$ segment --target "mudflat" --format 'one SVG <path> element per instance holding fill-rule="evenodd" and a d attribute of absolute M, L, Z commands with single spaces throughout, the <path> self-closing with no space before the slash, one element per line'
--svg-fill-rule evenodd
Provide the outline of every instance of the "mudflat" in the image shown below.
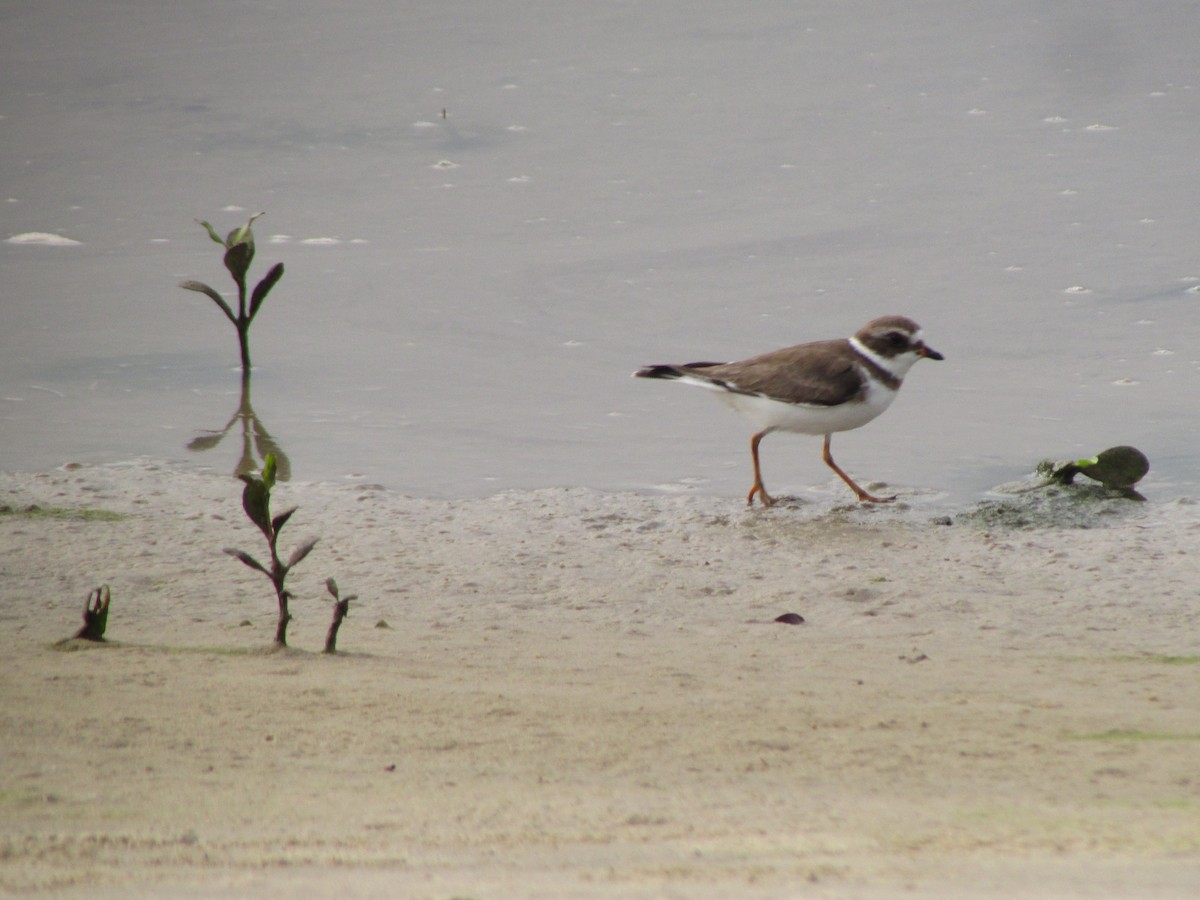
<path fill-rule="evenodd" d="M 317 550 L 294 570 L 290 648 L 272 649 L 275 610 L 268 580 L 221 552 L 229 545 L 261 555 L 264 540 L 242 514 L 237 480 L 146 461 L 0 477 L 0 802 L 0 891 L 71 897 L 882 897 L 917 891 L 923 896 L 1192 896 L 1200 878 L 1200 695 L 1195 688 L 1200 656 L 1200 507 L 1187 500 L 1131 504 L 1090 528 L 1017 528 L 923 519 L 910 509 L 851 505 L 748 510 L 738 499 L 547 489 L 452 501 L 405 497 L 368 485 L 278 484 L 275 509 L 299 504 L 282 544 L 320 535 Z M 105 582 L 112 592 L 106 644 L 72 641 L 88 590 Z M 333 656 L 320 653 L 331 613 L 325 578 L 356 594 Z"/>

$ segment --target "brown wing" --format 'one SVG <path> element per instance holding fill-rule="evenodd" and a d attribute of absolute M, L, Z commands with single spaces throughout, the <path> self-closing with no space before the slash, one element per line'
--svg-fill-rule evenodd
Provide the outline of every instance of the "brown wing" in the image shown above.
<path fill-rule="evenodd" d="M 678 368 L 718 383 L 730 390 L 741 393 L 758 394 L 786 402 L 829 406 L 849 401 L 863 392 L 866 384 L 859 368 L 847 354 L 848 346 L 846 340 L 831 340 L 800 345 L 725 364 L 692 364 Z"/>

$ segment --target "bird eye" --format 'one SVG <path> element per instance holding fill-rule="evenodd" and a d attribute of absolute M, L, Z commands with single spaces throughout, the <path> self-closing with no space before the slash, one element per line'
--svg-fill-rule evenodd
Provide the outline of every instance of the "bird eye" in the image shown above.
<path fill-rule="evenodd" d="M 894 331 L 887 334 L 885 338 L 889 345 L 896 348 L 900 348 L 906 346 L 908 342 L 907 336 L 899 332 Z"/>

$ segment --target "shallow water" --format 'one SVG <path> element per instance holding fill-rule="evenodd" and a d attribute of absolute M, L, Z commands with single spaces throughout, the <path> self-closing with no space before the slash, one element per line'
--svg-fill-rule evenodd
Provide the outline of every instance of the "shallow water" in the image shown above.
<path fill-rule="evenodd" d="M 192 220 L 209 219 L 223 233 L 259 210 L 257 277 L 278 260 L 288 269 L 253 328 L 252 410 L 301 480 L 363 479 L 419 495 L 464 496 L 552 484 L 745 496 L 750 425 L 697 391 L 627 377 L 640 364 L 741 357 L 801 341 L 845 335 L 880 313 L 914 316 L 946 361 L 915 366 L 892 410 L 865 429 L 834 438 L 837 461 L 863 483 L 877 478 L 957 505 L 1030 470 L 1038 459 L 1090 455 L 1112 444 L 1136 444 L 1153 463 L 1142 492 L 1154 500 L 1197 491 L 1199 230 L 1192 187 L 1200 114 L 1189 5 L 991 5 L 976 0 L 879 11 L 867 21 L 843 4 L 768 3 L 732 20 L 721 3 L 540 5 L 512 1 L 395 8 L 391 3 L 163 6 L 46 3 L 6 13 L 0 30 L 1 238 L 43 231 L 81 242 L 73 247 L 0 242 L 0 467 L 26 470 L 147 455 L 232 471 L 243 453 L 240 421 L 216 441 L 240 403 L 235 333 L 208 299 L 175 287 L 185 277 L 228 289 L 219 251 Z M 763 443 L 765 476 L 771 491 L 827 498 L 845 490 L 820 461 L 820 439 L 777 434 Z"/>

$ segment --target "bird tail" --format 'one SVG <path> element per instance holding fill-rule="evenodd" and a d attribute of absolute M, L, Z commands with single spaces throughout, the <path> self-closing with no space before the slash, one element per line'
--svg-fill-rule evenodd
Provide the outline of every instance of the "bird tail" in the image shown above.
<path fill-rule="evenodd" d="M 704 368 L 722 365 L 722 363 L 712 362 L 693 362 L 682 366 L 674 365 L 653 365 L 644 367 L 634 372 L 632 377 L 652 378 L 670 380 L 685 378 L 693 374 L 687 370 Z"/>
<path fill-rule="evenodd" d="M 680 378 L 683 374 L 677 366 L 669 365 L 651 365 L 639 369 L 633 373 L 633 377 L 650 378 L 672 380 Z"/>

